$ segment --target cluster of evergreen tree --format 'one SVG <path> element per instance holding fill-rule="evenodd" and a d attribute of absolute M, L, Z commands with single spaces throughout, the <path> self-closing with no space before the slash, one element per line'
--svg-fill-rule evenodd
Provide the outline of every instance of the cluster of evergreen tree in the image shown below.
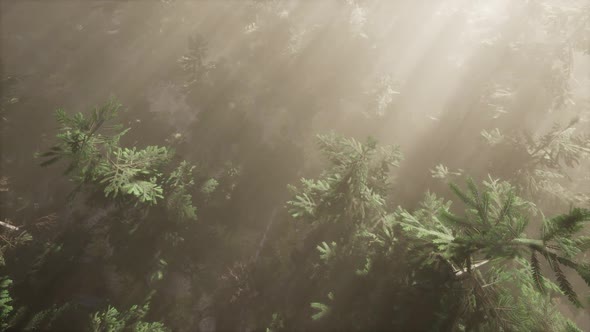
<path fill-rule="evenodd" d="M 291 1 L 251 1 L 231 9 L 212 4 L 238 26 L 239 44 L 218 58 L 211 48 L 214 37 L 192 33 L 184 53 L 158 70 L 159 74 L 197 115 L 196 121 L 179 124 L 165 117 L 125 112 L 115 98 L 88 112 L 70 113 L 60 109 L 53 115 L 59 131 L 40 141 L 45 148 L 32 159 L 21 157 L 39 145 L 31 142 L 5 150 L 0 188 L 2 214 L 0 224 L 0 330 L 151 331 L 581 331 L 562 308 L 589 308 L 590 198 L 585 191 L 590 146 L 582 98 L 570 87 L 575 53 L 589 55 L 590 6 L 568 7 L 556 1 L 514 1 L 509 16 L 498 27 L 462 37 L 461 43 L 475 54 L 453 72 L 463 90 L 443 110 L 433 102 L 437 124 L 408 150 L 378 143 L 404 139 L 400 129 L 427 121 L 421 118 L 403 120 L 423 79 L 441 63 L 438 54 L 462 26 L 449 26 L 411 78 L 397 72 L 376 75 L 370 69 L 389 41 L 405 45 L 404 33 L 391 31 L 392 36 L 382 38 L 382 25 L 392 13 L 404 12 L 399 28 L 429 15 L 448 15 L 455 22 L 473 22 L 476 6 L 446 11 L 434 5 L 372 0 L 328 3 L 330 20 L 308 15 L 315 5 L 292 6 Z M 125 45 L 126 35 L 139 36 L 133 45 L 152 38 L 163 44 L 165 32 L 181 30 L 169 18 L 200 4 L 164 1 L 146 5 L 150 20 L 140 20 L 132 5 L 96 4 L 86 26 L 63 35 L 57 44 L 69 46 L 73 35 L 92 29 L 108 31 L 117 46 Z M 25 116 L 13 110 L 41 101 L 50 105 L 61 93 L 47 89 L 43 98 L 18 89 L 31 78 L 3 78 L 2 86 L 10 88 L 0 110 L 11 126 L 2 126 L 2 137 L 16 137 Z M 47 195 L 40 207 L 26 200 L 25 175 L 52 176 Z M 84 79 L 73 66 L 63 65 L 64 74 L 53 76 L 43 66 L 37 85 L 48 88 L 62 79 L 69 90 Z M 574 120 L 535 132 L 539 122 L 565 118 Z M 403 51 L 387 61 L 404 62 Z M 351 104 L 364 112 L 344 112 Z M 33 163 L 36 171 L 20 171 Z M 484 29 L 495 22 L 482 22 Z"/>
<path fill-rule="evenodd" d="M 262 260 L 257 258 L 231 267 L 222 277 L 216 296 L 220 310 L 238 310 L 259 329 L 266 323 L 271 331 L 299 329 L 331 330 L 550 331 L 580 331 L 556 309 L 555 298 L 562 294 L 577 307 L 584 306 L 565 271 L 570 268 L 590 286 L 590 265 L 585 258 L 590 248 L 590 236 L 581 234 L 590 217 L 590 210 L 579 207 L 552 217 L 536 214 L 537 206 L 519 196 L 525 189 L 491 178 L 480 186 L 468 177 L 466 191 L 455 184 L 450 184 L 460 206 L 454 210 L 450 203 L 429 192 L 414 212 L 400 207 L 393 209 L 387 195 L 395 184 L 391 179 L 392 171 L 403 160 L 399 150 L 394 146 L 379 147 L 372 137 L 365 143 L 333 134 L 318 136 L 319 147 L 330 163 L 317 179 L 302 179 L 299 187 L 291 186 L 294 198 L 287 202 L 290 214 L 299 224 L 282 236 L 301 238 L 300 249 L 284 247 Z M 121 285 L 115 303 L 126 301 L 122 312 L 109 302 L 80 298 L 57 304 L 38 298 L 29 304 L 23 299 L 11 300 L 9 278 L 2 279 L 3 327 L 19 329 L 72 329 L 72 318 L 79 321 L 77 329 L 87 328 L 96 331 L 169 331 L 161 321 L 149 322 L 143 319 L 164 315 L 164 322 L 174 318 L 163 307 L 170 299 L 166 283 L 175 271 L 186 271 L 199 262 L 198 257 L 192 257 L 193 244 L 212 226 L 198 223 L 195 201 L 206 204 L 225 178 L 204 177 L 198 186 L 195 182 L 194 167 L 182 160 L 175 167 L 170 147 L 125 148 L 119 143 L 126 130 L 110 125 L 120 105 L 112 101 L 87 116 L 81 113 L 70 115 L 59 109 L 55 115 L 61 127 L 57 145 L 42 155 L 44 167 L 65 158 L 67 162 L 66 175 L 77 184 L 72 195 L 85 195 L 84 200 L 94 205 L 100 202 L 106 206 L 104 215 L 63 226 L 62 234 L 44 243 L 34 242 L 37 251 L 26 274 L 28 288 L 35 287 L 35 296 L 49 293 L 59 278 L 77 268 L 114 269 Z M 6 223 L 4 234 L 18 234 L 6 239 L 6 246 L 15 247 L 22 241 L 32 241 L 31 235 Z M 212 271 L 204 261 L 194 276 L 199 281 Z M 527 226 L 532 219 L 542 226 L 536 236 L 528 235 Z M 281 287 L 281 299 L 262 297 L 274 287 Z M 545 276 L 543 261 L 554 276 Z M 281 256 L 290 250 L 290 259 Z M 413 319 L 419 311 L 422 319 Z"/>

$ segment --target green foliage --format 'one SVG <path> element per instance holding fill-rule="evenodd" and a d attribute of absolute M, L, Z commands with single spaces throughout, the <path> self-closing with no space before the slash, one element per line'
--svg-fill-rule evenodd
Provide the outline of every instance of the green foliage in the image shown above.
<path fill-rule="evenodd" d="M 54 323 L 64 315 L 69 310 L 74 306 L 69 303 L 67 303 L 60 306 L 56 305 L 53 305 L 49 308 L 38 312 L 33 315 L 26 324 L 24 328 L 25 331 L 46 330 L 50 330 L 54 328 Z"/>
<path fill-rule="evenodd" d="M 32 236 L 29 232 L 25 231 L 13 226 L 15 229 L 4 226 L 0 228 L 0 267 L 5 266 L 5 254 L 8 250 L 16 248 L 21 246 L 32 241 Z"/>
<path fill-rule="evenodd" d="M 416 242 L 423 264 L 429 265 L 434 263 L 437 257 L 443 258 L 455 277 L 455 281 L 463 285 L 462 299 L 465 325 L 473 328 L 476 318 L 489 317 L 499 326 L 487 328 L 494 330 L 521 330 L 534 331 L 534 328 L 520 328 L 531 320 L 522 318 L 530 310 L 516 307 L 524 305 L 529 297 L 538 298 L 548 287 L 548 282 L 542 274 L 538 256 L 544 257 L 553 271 L 558 285 L 550 288 L 567 296 L 574 305 L 582 305 L 560 266 L 566 266 L 576 271 L 582 278 L 587 279 L 587 264 L 575 263 L 574 258 L 583 251 L 574 237 L 582 229 L 581 225 L 590 219 L 589 211 L 582 209 L 574 209 L 568 214 L 546 220 L 545 232 L 541 239 L 533 239 L 526 236 L 524 232 L 529 220 L 531 205 L 514 194 L 515 189 L 507 183 L 494 180 L 484 183 L 484 191 L 480 190 L 472 180 L 468 178 L 466 191 L 451 183 L 451 189 L 466 207 L 464 215 L 456 215 L 450 211 L 450 205 L 428 195 L 421 209 L 412 214 L 402 209 L 397 213 L 400 226 Z M 513 288 L 505 289 L 506 277 L 516 270 L 504 271 L 514 261 L 525 264 L 529 279 L 513 283 L 524 294 L 516 298 L 510 298 Z M 497 308 L 505 308 L 508 302 L 513 303 L 507 313 Z M 482 270 L 484 265 L 491 265 L 491 270 Z M 523 263 L 523 258 L 530 258 L 530 263 Z M 551 328 L 547 331 L 556 331 L 561 329 Z M 516 324 L 519 328 L 509 327 Z M 533 288 L 536 293 L 531 295 Z M 469 317 L 474 317 L 472 322 Z"/>
<path fill-rule="evenodd" d="M 157 322 L 148 323 L 143 320 L 149 309 L 149 304 L 145 304 L 144 306 L 140 307 L 136 305 L 132 306 L 128 311 L 120 312 L 115 308 L 110 306 L 104 310 L 93 314 L 91 318 L 91 331 L 96 332 L 121 332 L 125 331 L 142 332 L 165 332 L 170 330 L 161 323 Z"/>
<path fill-rule="evenodd" d="M 57 137 L 60 142 L 49 151 L 40 155 L 40 157 L 49 158 L 40 165 L 46 166 L 64 158 L 69 158 L 70 164 L 67 169 L 66 174 L 74 173 L 74 177 L 79 181 L 97 180 L 98 176 L 97 164 L 100 162 L 101 154 L 113 148 L 117 145 L 120 138 L 125 134 L 127 130 L 121 130 L 120 127 L 109 127 L 103 126 L 109 121 L 115 118 L 121 106 L 113 98 L 101 108 L 95 108 L 88 118 L 81 113 L 77 113 L 71 116 L 61 109 L 56 111 L 56 118 L 61 127 L 60 132 Z M 112 136 L 104 135 L 98 132 L 102 129 L 115 132 Z"/>
<path fill-rule="evenodd" d="M 176 215 L 181 220 L 197 220 L 196 209 L 192 203 L 192 196 L 189 191 L 189 190 L 194 184 L 193 174 L 195 166 L 189 164 L 184 160 L 170 175 L 168 179 L 168 184 L 170 188 L 170 191 L 167 197 L 167 209 Z"/>
<path fill-rule="evenodd" d="M 192 196 L 188 190 L 194 183 L 192 176 L 194 167 L 183 161 L 175 170 L 166 175 L 166 169 L 173 155 L 173 151 L 166 147 L 150 146 L 140 149 L 135 147 L 127 148 L 119 146 L 120 139 L 128 130 L 121 130 L 121 126 L 107 126 L 116 116 L 121 105 L 112 100 L 102 107 L 95 109 L 88 118 L 80 113 L 71 116 L 59 109 L 56 116 L 61 128 L 57 136 L 59 143 L 40 157 L 50 158 L 41 164 L 45 166 L 64 158 L 71 162 L 65 174 L 71 174 L 73 179 L 81 185 L 93 185 L 101 187 L 106 197 L 115 199 L 121 196 L 132 199 L 136 204 L 141 203 L 153 205 L 166 196 L 167 200 L 166 204 L 170 211 L 181 219 L 196 219 L 196 209 L 192 204 Z M 114 134 L 106 134 L 114 130 Z"/>
<path fill-rule="evenodd" d="M 431 174 L 433 178 L 443 179 L 447 179 L 452 176 L 461 176 L 463 172 L 464 171 L 460 169 L 454 172 L 449 170 L 446 166 L 442 164 L 438 164 L 435 168 L 436 169 L 431 170 Z"/>
<path fill-rule="evenodd" d="M 314 320 L 318 320 L 323 318 L 330 314 L 331 311 L 330 306 L 322 303 L 316 302 L 314 302 L 310 304 L 311 308 L 316 310 L 317 312 L 312 315 L 312 319 Z M 333 301 L 334 300 L 334 296 L 332 292 L 331 291 L 328 295 L 329 300 Z"/>
<path fill-rule="evenodd" d="M 274 332 L 279 331 L 284 328 L 284 325 L 283 320 L 280 314 L 278 313 L 273 313 L 271 323 L 270 321 L 270 326 L 266 328 L 265 332 Z"/>
<path fill-rule="evenodd" d="M 538 292 L 536 281 L 530 278 L 531 264 L 524 259 L 516 259 L 513 267 L 502 267 L 496 266 L 490 269 L 486 282 L 479 290 L 485 290 L 486 302 L 479 301 L 481 306 L 485 306 L 488 311 L 492 312 L 495 319 L 490 319 L 481 323 L 481 330 L 508 331 L 565 331 L 578 329 L 575 325 L 561 314 L 552 298 L 554 294 L 560 292 L 559 287 L 547 279 L 542 278 L 543 287 L 552 292 Z"/>
<path fill-rule="evenodd" d="M 569 190 L 563 185 L 565 181 L 570 179 L 565 169 L 577 167 L 582 160 L 587 160 L 590 155 L 590 139 L 587 135 L 578 133 L 575 127 L 579 120 L 577 117 L 564 127 L 555 124 L 550 131 L 541 136 L 535 137 L 527 132 L 516 135 L 504 135 L 497 128 L 490 132 L 484 130 L 482 134 L 489 144 L 498 149 L 505 149 L 503 153 L 511 153 L 516 155 L 515 159 L 522 161 L 510 175 L 517 183 L 528 197 L 535 198 L 546 196 L 570 203 L 585 204 L 589 201 L 588 193 L 575 193 Z"/>
<path fill-rule="evenodd" d="M 390 185 L 392 168 L 398 165 L 401 156 L 395 147 L 378 147 L 375 141 L 370 138 L 365 145 L 353 139 L 343 138 L 332 134 L 318 137 L 320 146 L 332 165 L 317 179 L 301 179 L 301 189 L 292 188 L 296 197 L 288 203 L 291 215 L 295 218 L 308 221 L 311 228 L 323 233 L 326 241 L 322 241 L 315 246 L 319 259 L 317 264 L 313 264 L 314 274 L 318 279 L 326 282 L 326 287 L 331 287 L 343 278 L 373 278 L 373 261 L 381 261 L 387 257 L 393 257 L 393 249 L 396 241 L 392 216 L 387 213 L 386 198 Z M 332 306 L 319 302 L 311 302 L 310 307 L 315 310 L 311 320 L 323 320 L 329 316 L 335 320 L 337 316 L 328 315 L 333 311 Z M 335 294 L 330 292 L 328 297 L 333 303 Z M 346 291 L 339 288 L 335 292 Z"/>
<path fill-rule="evenodd" d="M 238 27 L 240 41 L 223 50 L 224 60 L 207 50 L 207 36 L 191 37 L 187 54 L 179 60 L 187 81 L 174 81 L 178 73 L 168 69 L 148 76 L 186 88 L 177 99 L 199 112 L 197 129 L 181 124 L 199 144 L 189 144 L 189 157 L 211 150 L 211 165 L 223 163 L 223 152 L 242 158 L 246 165 L 244 177 L 256 195 L 233 201 L 229 210 L 214 206 L 216 196 L 229 200 L 236 181 L 199 174 L 195 185 L 193 166 L 186 162 L 173 166 L 169 147 L 124 147 L 118 142 L 126 130 L 106 127 L 120 106 L 113 102 L 89 115 L 58 113 L 61 128 L 58 145 L 46 154 L 47 165 L 61 158 L 69 162 L 68 173 L 72 179 L 105 195 L 117 208 L 91 234 L 116 248 L 109 258 L 88 264 L 99 275 L 114 262 L 120 275 L 133 271 L 126 291 L 120 286 L 109 289 L 120 301 L 158 283 L 159 301 L 150 316 L 159 319 L 177 299 L 168 293 L 168 271 L 191 276 L 192 296 L 215 288 L 221 267 L 231 260 L 251 254 L 242 246 L 229 251 L 227 237 L 238 243 L 255 242 L 259 233 L 253 221 L 261 217 L 255 209 L 243 207 L 250 200 L 271 204 L 267 183 L 279 184 L 297 171 L 295 164 L 280 170 L 278 160 L 296 160 L 318 110 L 326 115 L 316 123 L 338 126 L 342 113 L 334 112 L 343 104 L 375 107 L 380 117 L 409 105 L 416 94 L 407 90 L 420 84 L 431 69 L 446 68 L 437 74 L 456 77 L 447 88 L 426 83 L 424 95 L 434 92 L 433 109 L 443 109 L 434 131 L 458 120 L 456 136 L 469 142 L 466 132 L 485 117 L 480 111 L 492 106 L 497 116 L 517 116 L 492 122 L 501 128 L 488 135 L 492 143 L 505 144 L 502 125 L 546 119 L 546 113 L 532 114 L 527 110 L 551 106 L 560 115 L 562 105 L 574 105 L 569 89 L 574 50 L 587 51 L 589 11 L 551 1 L 518 1 L 482 9 L 480 1 L 461 6 L 417 6 L 385 1 L 348 1 L 324 8 L 331 19 L 307 15 L 308 6 L 296 6 L 280 1 L 252 1 L 227 11 L 234 22 L 224 27 L 224 33 Z M 252 330 L 250 321 L 273 314 L 269 330 L 305 330 L 311 302 L 313 325 L 342 330 L 400 330 L 417 320 L 428 331 L 429 312 L 439 307 L 446 318 L 441 331 L 548 331 L 577 330 L 557 313 L 550 297 L 571 290 L 564 266 L 573 269 L 588 283 L 588 267 L 581 256 L 590 248 L 589 237 L 578 236 L 587 211 L 573 208 L 569 214 L 548 219 L 529 213 L 538 208 L 519 198 L 547 194 L 568 202 L 583 200 L 566 189 L 567 171 L 587 154 L 583 136 L 559 128 L 552 137 L 525 137 L 510 145 L 525 161 L 505 177 L 521 191 L 504 182 L 489 182 L 482 191 L 469 181 L 467 190 L 451 186 L 458 199 L 453 205 L 429 192 L 417 211 L 392 210 L 390 171 L 401 159 L 396 148 L 378 148 L 373 140 L 364 143 L 334 135 L 319 136 L 321 147 L 331 163 L 317 179 L 303 179 L 288 205 L 295 220 L 293 238 L 303 238 L 291 256 L 264 250 L 247 269 L 237 267 L 228 272 L 234 296 L 213 306 L 219 321 L 232 321 L 218 330 Z M 438 42 L 425 57 L 418 75 L 406 75 L 409 85 L 402 86 L 390 71 L 403 74 L 404 53 L 389 52 L 379 19 L 397 11 L 408 16 L 396 28 L 407 28 L 430 16 L 453 21 L 452 27 L 436 33 Z M 85 31 L 96 25 L 124 43 L 129 31 L 136 30 L 149 37 L 135 40 L 162 39 L 175 21 L 159 15 L 144 29 L 126 29 L 127 22 L 136 23 L 136 10 L 101 4 L 100 17 L 113 13 L 115 20 L 91 20 Z M 431 153 L 453 161 L 472 148 L 463 142 L 444 144 L 407 136 L 418 157 L 408 168 L 416 168 L 416 173 L 403 178 L 399 200 L 409 200 L 403 192 L 429 184 L 421 178 Z M 94 330 L 163 330 L 161 323 L 146 323 L 144 310 L 136 306 L 122 313 L 112 307 L 93 315 Z M 355 121 L 354 132 L 366 133 L 382 127 L 382 123 L 365 121 L 371 111 L 347 113 L 345 121 Z M 66 276 L 89 257 L 67 254 L 50 263 L 61 268 Z M 389 130 L 422 127 L 417 115 L 396 124 L 397 114 L 392 114 Z M 273 269 L 275 257 L 287 267 L 288 275 L 275 277 L 275 270 L 259 280 L 252 275 Z M 436 52 L 452 32 L 462 32 L 446 57 Z M 207 203 L 199 205 L 199 216 L 215 223 L 171 222 L 197 219 L 193 195 Z M 435 177 L 448 178 L 462 175 L 441 165 L 432 172 Z M 59 240 L 80 237 L 80 231 L 65 223 Z M 541 219 L 544 225 L 541 237 L 531 237 L 525 231 Z M 186 9 L 204 9 L 163 0 L 176 14 Z M 208 243 L 198 227 L 221 230 Z M 557 276 L 555 284 L 543 275 L 546 262 Z M 338 295 L 329 305 L 320 297 L 331 289 Z M 236 310 L 224 312 L 218 308 L 240 300 Z M 38 294 L 54 294 L 55 285 L 48 285 Z M 110 276 L 95 282 L 110 288 Z M 282 230 L 268 226 L 270 239 Z M 199 309 L 193 316 L 201 318 L 211 313 Z M 490 96 L 476 95 L 489 84 Z M 60 242 L 50 247 L 72 252 Z M 334 48 L 344 57 L 332 62 Z M 495 54 L 503 54 L 501 66 L 497 66 Z M 396 106 L 396 94 L 407 96 Z M 512 156 L 500 152 L 502 163 Z M 233 221 L 244 227 L 232 230 Z M 230 8 L 213 4 L 204 8 Z M 375 60 L 388 53 L 388 61 Z M 435 146 L 421 151 L 420 144 Z M 536 101 L 548 98 L 547 106 Z M 69 215 L 64 220 L 79 219 Z"/>
<path fill-rule="evenodd" d="M 326 262 L 327 262 L 331 259 L 336 255 L 335 251 L 337 250 L 337 245 L 335 242 L 331 242 L 331 244 L 326 244 L 328 243 L 324 242 L 322 244 L 317 246 L 317 249 L 320 253 L 320 258 Z"/>
<path fill-rule="evenodd" d="M 14 308 L 11 305 L 12 299 L 9 292 L 9 289 L 13 281 L 6 277 L 2 277 L 0 280 L 0 328 L 4 329 L 8 327 L 8 321 Z"/>
<path fill-rule="evenodd" d="M 56 115 L 58 123 L 61 125 L 60 132 L 57 136 L 59 143 L 40 157 L 50 158 L 41 164 L 45 167 L 61 159 L 68 159 L 70 164 L 66 172 L 80 185 L 90 184 L 101 186 L 106 197 L 116 198 L 120 195 L 134 199 L 137 203 L 156 204 L 158 200 L 164 198 L 164 177 L 162 173 L 172 157 L 172 151 L 167 147 L 149 146 L 143 149 L 119 147 L 120 138 L 129 130 L 121 130 L 119 126 L 106 126 L 109 122 L 115 118 L 121 105 L 112 100 L 102 107 L 94 110 L 89 117 L 85 117 L 81 112 L 72 116 L 68 115 L 62 110 L 58 110 Z"/>
<path fill-rule="evenodd" d="M 364 145 L 354 139 L 345 138 L 332 134 L 318 136 L 320 147 L 333 166 L 317 180 L 301 179 L 302 189 L 291 188 L 295 193 L 295 198 L 287 203 L 293 218 L 313 220 L 318 223 L 333 222 L 344 220 L 350 223 L 358 223 L 382 217 L 384 213 L 385 202 L 384 197 L 390 183 L 390 172 L 392 167 L 396 167 L 401 159 L 401 155 L 397 148 L 390 146 L 377 148 L 375 141 L 370 139 Z"/>
<path fill-rule="evenodd" d="M 92 229 L 83 231 L 92 233 L 96 237 L 105 238 L 111 248 L 111 254 L 101 259 L 110 259 L 116 264 L 129 252 L 140 249 L 149 258 L 135 261 L 126 272 L 138 270 L 145 274 L 150 288 L 164 280 L 176 249 L 183 243 L 190 225 L 182 221 L 197 220 L 196 208 L 193 204 L 194 174 L 195 167 L 184 160 L 175 166 L 171 165 L 173 153 L 169 147 L 149 146 L 142 149 L 135 147 L 128 148 L 120 146 L 119 139 L 127 130 L 119 131 L 112 135 L 104 132 L 109 131 L 108 122 L 114 119 L 119 105 L 111 101 L 87 117 L 79 113 L 71 117 L 62 111 L 58 111 L 58 121 L 62 127 L 58 137 L 59 143 L 44 157 L 50 157 L 52 162 L 62 158 L 70 161 L 70 166 L 67 172 L 73 180 L 77 181 L 80 188 L 100 189 L 107 199 L 115 202 L 114 209 L 122 223 L 104 223 Z M 125 312 L 120 312 L 112 307 L 93 315 L 93 330 L 98 331 L 116 331 L 121 330 L 144 331 L 163 331 L 168 330 L 159 323 L 148 323 L 141 321 L 147 311 L 147 305 L 142 308 L 135 306 Z M 143 223 L 143 219 L 147 217 L 146 206 L 152 206 L 156 214 L 170 216 L 171 222 L 153 220 L 149 223 Z M 40 255 L 38 264 L 47 265 L 47 257 L 57 259 L 61 254 L 55 251 Z M 63 243 L 59 243 L 51 248 L 60 248 Z M 137 222 L 131 223 L 127 220 L 135 218 Z M 70 253 L 74 258 L 79 254 Z M 136 235 L 129 239 L 129 234 Z M 77 233 L 78 236 L 89 235 Z M 153 243 L 152 247 L 145 243 Z"/>
<path fill-rule="evenodd" d="M 330 311 L 330 307 L 322 303 L 316 302 L 314 302 L 310 304 L 311 308 L 312 308 L 318 311 L 316 313 L 312 315 L 312 319 L 314 320 L 318 320 L 328 315 Z"/>
<path fill-rule="evenodd" d="M 157 200 L 163 198 L 163 189 L 158 182 L 158 178 L 162 175 L 158 172 L 166 163 L 170 157 L 170 153 L 167 148 L 154 146 L 149 146 L 141 150 L 122 148 L 118 148 L 110 154 L 107 154 L 106 158 L 109 162 L 99 176 L 101 178 L 100 183 L 105 185 L 104 192 L 107 197 L 112 196 L 114 199 L 120 193 L 126 194 L 136 197 L 140 202 L 145 203 L 155 204 Z"/>
<path fill-rule="evenodd" d="M 294 218 L 307 220 L 311 222 L 312 227 L 326 226 L 333 229 L 333 237 L 338 241 L 325 242 L 317 247 L 321 259 L 326 262 L 336 259 L 338 255 L 361 255 L 361 260 L 366 267 L 368 247 L 377 246 L 381 248 L 392 246 L 395 240 L 391 221 L 387 214 L 385 199 L 391 178 L 391 169 L 398 165 L 401 156 L 395 147 L 378 147 L 375 141 L 371 139 L 364 145 L 353 139 L 348 139 L 332 135 L 319 136 L 320 146 L 330 160 L 332 165 L 318 180 L 302 179 L 302 189 L 291 188 L 295 194 L 295 198 L 287 203 Z"/>
<path fill-rule="evenodd" d="M 219 184 L 217 180 L 212 178 L 203 183 L 203 184 L 201 188 L 201 192 L 208 195 L 214 192 L 218 186 Z"/>

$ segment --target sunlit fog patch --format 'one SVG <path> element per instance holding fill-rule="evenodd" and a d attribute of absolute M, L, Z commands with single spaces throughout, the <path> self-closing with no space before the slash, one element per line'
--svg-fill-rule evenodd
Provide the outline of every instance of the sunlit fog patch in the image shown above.
<path fill-rule="evenodd" d="M 169 83 L 159 83 L 148 90 L 147 98 L 150 106 L 149 111 L 158 117 L 159 121 L 163 121 L 174 127 L 179 128 L 180 131 L 186 133 L 187 128 L 191 126 L 193 122 L 197 120 L 198 116 L 198 112 L 190 108 L 186 101 L 186 97 L 181 93 L 181 89 L 176 85 Z"/>

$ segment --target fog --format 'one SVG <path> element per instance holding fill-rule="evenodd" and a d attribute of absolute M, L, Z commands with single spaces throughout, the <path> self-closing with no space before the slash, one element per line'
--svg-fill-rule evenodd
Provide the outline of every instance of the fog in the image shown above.
<path fill-rule="evenodd" d="M 306 261 L 322 239 L 290 216 L 286 203 L 294 197 L 287 185 L 299 186 L 301 178 L 319 178 L 330 164 L 317 146 L 316 134 L 333 133 L 365 142 L 370 135 L 381 145 L 397 145 L 404 159 L 393 172 L 393 185 L 386 191 L 389 208 L 418 209 L 426 191 L 457 202 L 447 184 L 448 180 L 463 184 L 467 175 L 480 182 L 494 177 L 518 185 L 522 179 L 523 150 L 493 144 L 493 138 L 516 137 L 525 131 L 536 138 L 548 134 L 556 124 L 573 135 L 587 135 L 590 130 L 590 0 L 445 0 L 439 1 L 329 0 L 315 1 L 257 0 L 41 1 L 0 1 L 1 117 L 0 175 L 4 179 L 0 220 L 32 230 L 34 242 L 21 249 L 7 245 L 2 273 L 14 280 L 14 303 L 31 308 L 23 317 L 51 306 L 93 298 L 90 313 L 103 309 L 106 303 L 122 308 L 136 304 L 146 291 L 147 268 L 140 267 L 143 256 L 158 257 L 167 247 L 152 239 L 123 247 L 119 262 L 117 245 L 128 242 L 119 235 L 121 228 L 101 226 L 122 216 L 118 203 L 90 190 L 71 199 L 69 195 L 76 186 L 64 173 L 65 163 L 41 168 L 39 155 L 54 146 L 59 128 L 54 116 L 57 109 L 86 113 L 114 97 L 124 106 L 116 121 L 131 130 L 121 140 L 123 146 L 142 148 L 151 145 L 174 147 L 176 159 L 198 165 L 197 186 L 213 177 L 220 187 L 210 198 L 202 192 L 194 193 L 198 225 L 182 236 L 192 252 L 175 252 L 165 259 L 170 265 L 148 317 L 165 323 L 174 331 L 257 330 L 269 325 L 271 312 L 265 306 L 285 307 L 282 300 L 305 309 L 286 310 L 284 316 L 300 323 L 318 286 L 293 286 L 310 273 L 301 269 L 284 281 L 269 275 L 274 268 L 261 268 L 256 286 L 236 286 L 247 295 L 224 296 L 227 273 L 247 264 L 288 261 L 297 251 Z M 565 200 L 536 195 L 526 196 L 548 216 L 566 212 L 571 206 L 590 207 L 587 150 L 580 150 L 578 162 L 558 168 L 564 175 L 555 180 L 536 179 L 538 185 Z M 44 249 L 78 236 L 80 243 L 72 245 L 71 264 L 54 259 L 55 271 L 46 272 L 46 280 L 27 271 Z M 559 309 L 582 329 L 590 329 L 588 306 L 578 310 L 556 295 Z M 588 298 L 588 286 L 574 273 L 567 273 L 581 298 Z M 100 238 L 109 254 L 87 254 L 89 246 Z M 50 215 L 54 225 L 43 229 L 34 225 Z M 293 330 L 340 328 L 302 324 Z M 81 224 L 90 225 L 83 235 L 72 235 Z M 158 212 L 139 220 L 148 221 L 164 217 Z M 542 223 L 538 213 L 532 220 L 531 230 Z M 71 317 L 87 318 L 87 312 Z M 448 171 L 437 177 L 436 169 Z"/>

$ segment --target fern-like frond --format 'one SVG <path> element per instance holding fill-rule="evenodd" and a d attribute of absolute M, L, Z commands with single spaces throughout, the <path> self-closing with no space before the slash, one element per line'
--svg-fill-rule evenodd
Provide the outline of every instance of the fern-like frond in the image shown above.
<path fill-rule="evenodd" d="M 590 210 L 579 208 L 574 208 L 567 214 L 559 215 L 548 220 L 545 224 L 543 239 L 545 241 L 549 241 L 557 237 L 564 236 L 566 237 L 580 231 L 583 227 L 584 222 L 590 221 Z"/>
<path fill-rule="evenodd" d="M 315 309 L 317 312 L 311 316 L 313 320 L 318 320 L 326 316 L 330 313 L 330 307 L 327 305 L 322 303 L 316 302 L 314 302 L 310 304 L 311 308 Z"/>
<path fill-rule="evenodd" d="M 571 284 L 561 269 L 560 264 L 554 260 L 551 265 L 553 270 L 560 289 L 563 293 L 570 301 L 573 304 L 577 307 L 582 307 L 582 305 L 578 298 L 578 297 Z"/>
<path fill-rule="evenodd" d="M 538 259 L 535 251 L 533 251 L 531 255 L 531 259 L 530 261 L 531 265 L 531 269 L 532 275 L 534 282 L 535 285 L 539 291 L 544 292 L 545 288 L 543 283 L 541 270 L 540 263 Z"/>

